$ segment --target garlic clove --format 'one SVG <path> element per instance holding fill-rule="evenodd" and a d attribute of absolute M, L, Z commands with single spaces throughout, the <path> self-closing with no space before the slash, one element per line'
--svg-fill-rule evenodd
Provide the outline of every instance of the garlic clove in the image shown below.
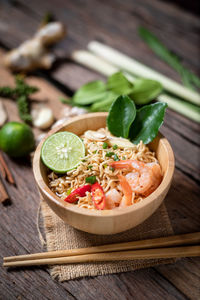
<path fill-rule="evenodd" d="M 43 107 L 41 108 L 32 110 L 31 114 L 33 118 L 33 125 L 38 128 L 42 129 L 46 129 L 50 127 L 53 123 L 54 122 L 54 118 L 53 113 L 51 109 L 47 107 Z"/>
<path fill-rule="evenodd" d="M 89 130 L 84 133 L 85 138 L 90 139 L 88 140 L 101 141 L 105 141 L 107 138 L 108 137 L 104 134 L 96 131 Z"/>
<path fill-rule="evenodd" d="M 75 106 L 73 107 L 66 107 L 64 108 L 62 113 L 64 117 L 72 117 L 88 113 L 88 111 L 86 109 Z"/>
<path fill-rule="evenodd" d="M 111 146 L 117 145 L 118 147 L 123 149 L 124 148 L 135 148 L 136 146 L 136 145 L 132 143 L 127 139 L 119 137 L 113 137 L 109 136 L 108 138 L 107 136 L 107 141 L 106 141 L 110 147 Z"/>
<path fill-rule="evenodd" d="M 70 112 L 70 116 L 76 116 L 88 113 L 88 111 L 86 109 L 75 106 L 73 107 L 72 108 Z"/>
<path fill-rule="evenodd" d="M 4 122 L 5 123 L 7 119 L 7 113 L 5 109 L 2 101 L 0 101 L 0 127 L 3 126 Z"/>
<path fill-rule="evenodd" d="M 68 120 L 70 119 L 67 117 L 65 118 L 63 118 L 56 121 L 51 127 L 52 129 L 60 125 L 61 125 Z"/>

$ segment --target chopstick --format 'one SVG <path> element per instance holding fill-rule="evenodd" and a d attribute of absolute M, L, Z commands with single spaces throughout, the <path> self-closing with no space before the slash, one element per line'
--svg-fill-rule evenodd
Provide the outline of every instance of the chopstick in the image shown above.
<path fill-rule="evenodd" d="M 155 248 L 165 247 L 169 247 L 183 245 L 196 244 L 200 242 L 200 232 L 195 232 L 197 233 L 193 233 L 171 236 L 152 239 L 148 239 L 139 241 L 135 241 L 123 243 L 111 244 L 92 247 L 85 248 L 64 250 L 47 252 L 39 253 L 24 255 L 16 256 L 4 257 L 4 267 L 8 263 L 14 263 L 22 261 L 31 261 L 35 260 L 37 261 L 60 258 L 70 256 L 68 257 L 77 256 L 90 254 L 95 254 L 99 253 L 119 251 L 132 250 L 136 249 L 137 250 Z"/>
<path fill-rule="evenodd" d="M 100 253 L 80 255 L 67 257 L 50 258 L 42 259 L 27 260 L 21 261 L 6 262 L 2 265 L 5 267 L 16 267 L 25 266 L 48 265 L 61 264 L 84 263 L 92 262 L 111 261 L 127 260 L 142 259 L 155 259 L 166 258 L 189 257 L 194 257 L 200 255 L 200 246 L 188 246 L 184 247 L 179 247 L 151 249 L 140 250 L 126 251 L 122 251 L 106 253 Z"/>

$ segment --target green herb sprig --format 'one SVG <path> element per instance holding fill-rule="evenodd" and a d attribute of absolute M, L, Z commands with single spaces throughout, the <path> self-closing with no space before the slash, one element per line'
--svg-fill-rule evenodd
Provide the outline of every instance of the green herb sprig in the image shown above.
<path fill-rule="evenodd" d="M 116 153 L 112 152 L 107 152 L 105 156 L 107 157 L 111 157 Z"/>
<path fill-rule="evenodd" d="M 38 91 L 38 87 L 28 85 L 21 76 L 16 76 L 15 81 L 16 86 L 13 88 L 9 86 L 0 87 L 0 97 L 9 98 L 17 102 L 18 112 L 20 117 L 24 122 L 29 123 L 33 120 L 29 112 L 29 96 L 34 93 Z"/>
<path fill-rule="evenodd" d="M 104 148 L 102 149 L 107 149 L 108 148 L 108 144 L 105 142 L 104 142 L 102 147 Z"/>
<path fill-rule="evenodd" d="M 175 54 L 172 51 L 168 50 L 166 46 L 151 32 L 147 29 L 143 27 L 139 27 L 139 35 L 154 52 L 156 54 L 176 71 L 178 72 L 181 77 L 182 81 L 184 85 L 191 89 L 194 89 L 194 87 L 200 87 L 200 78 L 198 77 L 184 66 L 183 65 L 180 58 Z"/>

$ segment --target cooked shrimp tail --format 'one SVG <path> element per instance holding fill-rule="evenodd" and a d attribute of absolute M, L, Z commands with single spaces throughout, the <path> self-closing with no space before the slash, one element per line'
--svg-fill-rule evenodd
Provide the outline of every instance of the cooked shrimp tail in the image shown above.
<path fill-rule="evenodd" d="M 128 169 L 136 171 L 134 172 L 129 173 L 126 175 L 126 179 L 134 192 L 141 194 L 145 192 L 151 187 L 153 174 L 151 169 L 146 166 L 146 164 L 140 161 L 134 160 L 123 160 L 121 161 L 111 162 L 111 166 L 118 169 Z M 134 173 L 137 172 L 137 174 Z"/>
<path fill-rule="evenodd" d="M 122 199 L 121 204 L 120 202 L 120 207 L 124 206 L 122 207 L 128 206 L 132 204 L 133 198 L 134 195 L 130 186 L 125 177 L 121 175 L 118 175 L 118 176 L 120 183 L 124 196 Z"/>
<path fill-rule="evenodd" d="M 132 169 L 132 161 L 130 160 L 122 160 L 120 161 L 115 161 L 110 163 L 109 165 L 114 168 L 119 169 Z"/>

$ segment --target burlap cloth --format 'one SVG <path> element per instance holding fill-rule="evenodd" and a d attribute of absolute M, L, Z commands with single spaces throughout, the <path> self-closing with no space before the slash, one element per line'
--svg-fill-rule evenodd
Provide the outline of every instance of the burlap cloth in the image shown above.
<path fill-rule="evenodd" d="M 169 218 L 164 204 L 147 220 L 143 223 L 132 229 L 122 233 L 107 236 L 105 235 L 96 235 L 87 233 L 77 230 L 66 224 L 51 210 L 43 199 L 41 205 L 42 217 L 43 215 L 44 230 L 46 237 L 46 245 L 48 251 L 78 248 L 100 245 L 114 243 L 153 238 L 171 235 L 174 233 L 173 232 Z M 123 272 L 154 266 L 160 264 L 164 264 L 174 262 L 174 259 L 153 259 L 149 260 L 140 260 L 97 263 L 78 264 L 56 265 L 51 268 L 51 276 L 58 279 L 60 281 L 64 281 L 85 276 L 92 276 Z"/>

